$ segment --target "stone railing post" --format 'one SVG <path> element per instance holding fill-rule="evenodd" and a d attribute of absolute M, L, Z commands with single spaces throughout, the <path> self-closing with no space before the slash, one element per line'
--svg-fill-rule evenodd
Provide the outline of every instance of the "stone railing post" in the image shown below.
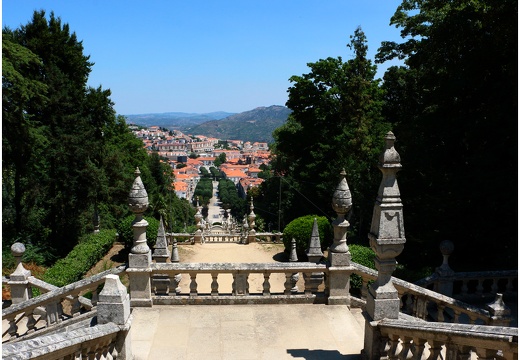
<path fill-rule="evenodd" d="M 14 272 L 10 275 L 8 283 L 10 287 L 12 304 L 17 304 L 27 300 L 32 297 L 31 288 L 29 284 L 28 279 L 31 275 L 30 271 L 24 268 L 22 261 L 22 257 L 25 251 L 25 247 L 22 243 L 16 242 L 11 247 L 11 252 L 15 259 L 16 264 L 16 268 Z"/>
<path fill-rule="evenodd" d="M 334 192 L 332 200 L 332 206 L 338 217 L 333 221 L 334 235 L 334 243 L 330 246 L 329 259 L 329 277 L 328 282 L 329 290 L 328 305 L 350 305 L 350 296 L 349 292 L 351 264 L 351 255 L 347 243 L 347 231 L 350 224 L 344 217 L 350 211 L 352 204 L 352 197 L 346 179 L 346 174 L 343 169 L 340 174 L 341 179 Z"/>
<path fill-rule="evenodd" d="M 195 220 L 197 229 L 194 236 L 194 243 L 202 243 L 202 226 L 201 221 L 203 217 L 203 216 L 201 212 L 202 207 L 200 206 L 199 205 L 199 201 L 197 196 L 197 211 L 195 215 Z"/>
<path fill-rule="evenodd" d="M 252 243 L 256 242 L 256 235 L 255 226 L 256 226 L 255 222 L 256 216 L 254 212 L 253 198 L 251 196 L 250 207 L 250 214 L 248 215 L 249 223 L 249 230 L 250 228 L 248 235 L 248 243 Z"/>
<path fill-rule="evenodd" d="M 103 289 L 100 293 L 97 308 L 97 318 L 98 324 L 106 324 L 111 322 L 122 327 L 121 331 L 117 336 L 115 345 L 118 355 L 118 359 L 132 359 L 130 327 L 131 320 L 130 317 L 130 298 L 125 287 L 121 282 L 117 275 L 106 275 L 105 284 Z"/>
<path fill-rule="evenodd" d="M 319 263 L 324 255 L 321 249 L 321 243 L 319 235 L 319 231 L 316 217 L 314 221 L 310 240 L 308 248 L 306 252 L 307 258 L 310 263 Z M 324 276 L 324 272 L 315 272 L 311 273 L 304 273 L 305 285 L 306 289 L 312 293 L 317 293 L 319 285 L 323 282 Z"/>
<path fill-rule="evenodd" d="M 157 263 L 166 263 L 170 256 L 166 235 L 164 228 L 164 223 L 161 215 L 156 242 L 154 248 L 154 252 L 152 256 L 153 260 Z M 168 274 L 154 274 L 152 277 L 152 285 L 155 289 L 155 294 L 167 295 L 169 291 L 170 280 Z"/>
<path fill-rule="evenodd" d="M 401 202 L 399 189 L 396 177 L 396 173 L 401 169 L 400 156 L 394 147 L 395 137 L 392 132 L 388 132 L 385 137 L 385 149 L 379 158 L 379 168 L 383 175 L 374 207 L 370 233 L 368 235 L 371 248 L 376 253 L 375 264 L 378 271 L 378 276 L 376 280 L 369 288 L 366 305 L 366 319 L 364 345 L 364 353 L 368 359 L 379 359 L 381 336 L 376 324 L 372 326 L 371 322 L 386 319 L 397 319 L 400 311 L 400 301 L 398 293 L 391 280 L 391 276 L 397 265 L 396 258 L 404 249 L 405 239 L 403 220 L 403 206 Z"/>
<path fill-rule="evenodd" d="M 443 256 L 443 261 L 442 265 L 436 268 L 435 273 L 437 274 L 438 278 L 435 283 L 434 287 L 434 291 L 450 297 L 453 295 L 454 271 L 450 267 L 448 261 L 449 257 L 453 252 L 454 248 L 454 244 L 449 240 L 443 240 L 439 247 L 441 252 Z"/>
<path fill-rule="evenodd" d="M 135 218 L 132 224 L 134 236 L 133 246 L 129 255 L 129 265 L 127 271 L 129 277 L 131 306 L 141 306 L 152 307 L 151 290 L 151 251 L 147 244 L 146 231 L 148 223 L 142 216 L 148 207 L 148 195 L 140 177 L 140 172 L 138 167 L 135 172 L 136 177 L 129 195 L 128 202 L 130 210 L 135 214 Z"/>

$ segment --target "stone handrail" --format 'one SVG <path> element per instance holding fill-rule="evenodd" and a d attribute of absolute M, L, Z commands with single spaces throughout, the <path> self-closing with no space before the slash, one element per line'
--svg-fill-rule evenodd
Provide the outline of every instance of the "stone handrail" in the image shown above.
<path fill-rule="evenodd" d="M 151 264 L 152 276 L 152 287 L 156 289 L 153 304 L 234 304 L 247 303 L 262 304 L 283 303 L 311 303 L 317 301 L 317 297 L 323 298 L 318 291 L 318 287 L 323 281 L 323 273 L 328 271 L 326 265 L 309 263 L 297 263 L 157 263 Z M 210 274 L 212 278 L 210 294 L 199 294 L 197 279 L 197 274 Z M 218 274 L 231 274 L 233 278 L 232 290 L 231 294 L 225 294 L 219 291 Z M 285 275 L 284 290 L 280 293 L 271 293 L 270 275 L 277 273 Z M 248 278 L 249 274 L 263 274 L 262 292 L 250 293 Z M 178 286 L 180 279 L 179 275 L 187 274 L 190 279 L 189 292 L 182 293 Z M 299 278 L 299 273 L 303 273 L 305 284 L 303 291 L 299 290 L 296 285 Z M 316 282 L 315 277 L 311 280 L 311 275 L 321 274 L 320 283 Z"/>
<path fill-rule="evenodd" d="M 242 238 L 243 237 L 239 234 L 235 234 L 231 233 L 227 234 L 221 234 L 203 233 L 202 238 L 203 236 L 203 242 L 220 243 L 233 243 L 240 242 Z"/>
<path fill-rule="evenodd" d="M 125 271 L 125 264 L 115 268 L 111 269 L 93 276 L 65 286 L 61 288 L 56 288 L 41 295 L 11 306 L 2 310 L 2 319 L 8 321 L 9 327 L 3 331 L 3 336 L 9 334 L 8 342 L 26 334 L 30 334 L 38 330 L 60 324 L 65 320 L 78 318 L 80 314 L 82 305 L 80 299 L 80 293 L 87 291 L 97 292 L 98 286 L 104 283 L 106 276 L 110 274 L 119 274 Z M 50 289 L 45 283 L 31 277 L 30 284 L 42 289 Z M 62 301 L 68 301 L 70 304 L 70 308 L 66 314 L 63 309 Z M 85 310 L 91 310 L 96 304 L 89 301 Z M 22 329 L 19 325 L 23 321 L 23 332 L 21 334 Z M 41 311 L 42 307 L 46 310 Z"/>
<path fill-rule="evenodd" d="M 445 277 L 441 276 L 437 273 L 435 273 L 414 283 L 417 285 L 434 290 L 440 281 L 448 281 L 452 283 L 453 292 L 452 296 L 458 298 L 463 298 L 469 296 L 495 296 L 497 293 L 510 294 L 517 292 L 514 285 L 517 283 L 518 275 L 518 270 L 508 270 L 504 271 L 491 271 L 469 272 L 456 272 L 449 276 Z"/>
<path fill-rule="evenodd" d="M 489 312 L 455 299 L 443 295 L 397 278 L 392 277 L 392 282 L 397 290 L 401 301 L 401 312 L 405 313 L 424 320 L 430 320 L 440 322 L 447 322 L 451 317 L 451 322 L 456 323 L 465 322 L 461 315 L 465 316 L 467 322 L 474 324 L 479 321 L 485 324 L 491 324 L 492 318 Z M 361 295 L 365 299 L 368 282 L 377 278 L 377 271 L 353 262 L 354 273 L 358 275 L 363 279 L 362 291 Z"/>
<path fill-rule="evenodd" d="M 116 347 L 116 341 L 118 333 L 123 330 L 120 326 L 113 323 L 109 323 L 75 330 L 65 333 L 57 333 L 38 337 L 38 341 L 31 340 L 18 342 L 13 344 L 2 344 L 2 358 L 11 360 L 40 359 L 45 360 L 69 358 L 74 359 L 115 359 L 119 356 Z"/>
<path fill-rule="evenodd" d="M 261 232 L 257 232 L 256 231 L 255 236 L 257 239 L 257 241 L 261 241 L 275 243 L 282 243 L 283 241 L 283 233 L 279 233 Z"/>
<path fill-rule="evenodd" d="M 510 360 L 518 358 L 518 329 L 507 327 L 459 324 L 433 323 L 414 321 L 408 321 L 388 319 L 376 322 L 381 334 L 381 358 L 394 359 L 469 359 L 472 351 L 478 358 L 487 359 L 497 358 Z"/>

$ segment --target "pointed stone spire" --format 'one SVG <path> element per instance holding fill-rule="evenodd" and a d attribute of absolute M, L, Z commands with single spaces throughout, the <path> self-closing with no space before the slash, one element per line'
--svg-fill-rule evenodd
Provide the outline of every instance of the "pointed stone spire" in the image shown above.
<path fill-rule="evenodd" d="M 314 220 L 311 237 L 310 239 L 309 246 L 306 253 L 308 258 L 308 261 L 314 263 L 318 263 L 323 256 L 323 252 L 321 250 L 321 243 L 319 235 L 319 231 L 316 217 Z"/>
<path fill-rule="evenodd" d="M 164 263 L 170 256 L 165 232 L 164 227 L 164 223 L 161 215 L 158 231 L 157 237 L 154 249 L 153 258 L 157 262 Z"/>

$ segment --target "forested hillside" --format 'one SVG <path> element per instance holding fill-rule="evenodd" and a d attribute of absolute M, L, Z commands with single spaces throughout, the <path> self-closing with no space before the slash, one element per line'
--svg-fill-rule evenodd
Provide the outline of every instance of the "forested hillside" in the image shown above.
<path fill-rule="evenodd" d="M 156 156 L 149 157 L 142 147 L 142 143 L 129 131 L 124 118 L 116 116 L 108 89 L 87 87 L 87 80 L 93 64 L 83 53 L 82 43 L 57 16 L 40 11 L 34 13 L 31 22 L 17 29 L 3 29 L 2 36 L 2 152 L 2 211 L 3 249 L 7 249 L 14 241 L 26 243 L 27 255 L 42 263 L 51 263 L 55 258 L 65 255 L 77 242 L 80 236 L 93 230 L 93 218 L 96 213 L 100 214 L 101 228 L 115 228 L 118 222 L 129 214 L 126 200 L 134 178 L 134 170 L 139 167 L 150 198 L 150 213 L 157 217 L 162 213 L 168 222 L 173 216 L 166 211 L 167 207 L 181 223 L 193 221 L 193 213 L 188 203 L 177 198 L 171 188 L 171 170 Z"/>
<path fill-rule="evenodd" d="M 272 133 L 275 129 L 284 124 L 291 111 L 287 107 L 272 105 L 274 106 L 256 108 L 252 110 L 229 116 L 223 119 L 205 122 L 199 125 L 184 128 L 185 132 L 196 135 L 202 135 L 224 139 L 235 139 L 254 142 L 266 142 L 271 143 L 273 140 Z"/>

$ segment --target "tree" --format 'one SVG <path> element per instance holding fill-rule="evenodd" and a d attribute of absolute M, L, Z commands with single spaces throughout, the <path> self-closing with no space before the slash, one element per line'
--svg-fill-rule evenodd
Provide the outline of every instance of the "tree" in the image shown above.
<path fill-rule="evenodd" d="M 517 198 L 517 176 L 517 146 L 517 2 L 492 0 L 462 1 L 416 1 L 406 0 L 399 6 L 391 20 L 391 24 L 402 28 L 403 43 L 383 42 L 377 57 L 380 62 L 396 58 L 403 59 L 406 66 L 390 68 L 385 75 L 384 86 L 386 95 L 384 111 L 386 117 L 393 122 L 404 166 L 399 179 L 407 218 L 408 257 L 411 262 L 437 250 L 439 241 L 447 238 L 455 241 L 457 251 L 453 254 L 453 261 L 469 269 L 477 265 L 479 269 L 517 267 Z M 493 252 L 499 256 L 492 257 L 482 248 L 489 248 L 491 239 L 500 239 L 500 252 L 495 246 Z M 407 256 L 406 247 L 403 256 Z"/>
<path fill-rule="evenodd" d="M 226 162 L 226 154 L 224 153 L 220 153 L 214 161 L 214 166 L 218 168 L 222 164 Z"/>
<path fill-rule="evenodd" d="M 341 57 L 329 58 L 308 64 L 312 72 L 299 76 L 294 76 L 289 79 L 293 84 L 289 89 L 289 98 L 286 104 L 292 111 L 286 123 L 275 131 L 273 135 L 275 140 L 273 151 L 275 156 L 274 169 L 277 174 L 283 174 L 284 178 L 291 186 L 293 194 L 283 194 L 284 201 L 291 198 L 291 216 L 295 217 L 316 212 L 317 208 L 323 214 L 334 216 L 330 204 L 333 190 L 339 180 L 339 174 L 342 168 L 346 168 L 348 181 L 353 194 L 354 212 L 356 220 L 351 222 L 367 230 L 379 175 L 374 165 L 383 143 L 382 137 L 389 128 L 384 122 L 381 115 L 382 99 L 382 92 L 375 77 L 376 68 L 367 57 L 366 37 L 359 27 L 354 33 L 348 46 L 354 53 L 354 57 L 344 63 Z"/>

